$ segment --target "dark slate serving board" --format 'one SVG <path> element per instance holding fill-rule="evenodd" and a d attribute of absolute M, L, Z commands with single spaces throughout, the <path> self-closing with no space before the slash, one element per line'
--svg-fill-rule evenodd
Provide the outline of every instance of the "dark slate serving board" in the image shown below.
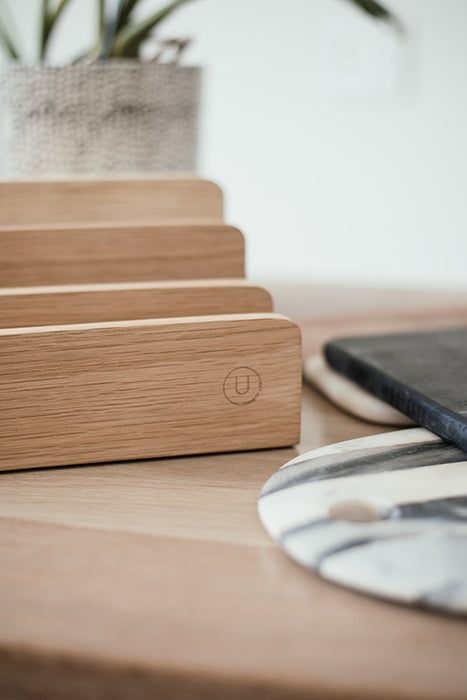
<path fill-rule="evenodd" d="M 329 342 L 325 348 L 325 356 L 331 366 L 409 417 L 416 423 L 422 425 L 462 450 L 467 451 L 467 328 L 433 332 L 348 338 L 339 339 Z"/>

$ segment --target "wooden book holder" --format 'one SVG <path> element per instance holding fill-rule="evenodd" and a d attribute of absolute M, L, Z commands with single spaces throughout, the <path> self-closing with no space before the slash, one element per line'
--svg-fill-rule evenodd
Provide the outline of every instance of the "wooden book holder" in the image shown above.
<path fill-rule="evenodd" d="M 222 193 L 215 184 L 192 178 L 141 178 L 137 180 L 116 180 L 0 183 L 0 471 L 201 453 L 290 446 L 299 440 L 301 384 L 301 343 L 299 327 L 283 317 L 272 314 L 272 302 L 268 292 L 241 279 L 244 275 L 244 242 L 242 232 L 222 222 Z"/>
<path fill-rule="evenodd" d="M 242 280 L 196 280 L 196 281 L 72 286 L 9 288 L 0 290 L 0 328 L 15 328 L 32 326 L 57 325 L 98 322 L 224 314 L 272 312 L 272 298 L 266 290 Z"/>
<path fill-rule="evenodd" d="M 236 228 L 223 224 L 155 224 L 148 225 L 103 225 L 43 228 L 0 228 L 0 287 L 12 287 L 126 282 L 220 278 L 239 278 L 244 276 L 244 241 L 242 233 Z"/>
<path fill-rule="evenodd" d="M 220 188 L 214 183 L 196 178 L 170 177 L 144 177 L 135 179 L 124 179 L 120 178 L 91 180 L 33 181 L 0 182 L 0 227 L 17 227 L 59 225 L 94 225 L 98 223 L 137 224 L 169 221 L 202 222 L 221 222 L 223 214 L 223 197 Z"/>
<path fill-rule="evenodd" d="M 300 331 L 293 322 L 273 314 L 249 314 L 198 317 L 187 319 L 143 320 L 0 330 L 0 391 L 2 398 L 0 429 L 0 470 L 8 470 L 189 454 L 289 446 L 299 441 L 301 382 L 301 352 Z"/>

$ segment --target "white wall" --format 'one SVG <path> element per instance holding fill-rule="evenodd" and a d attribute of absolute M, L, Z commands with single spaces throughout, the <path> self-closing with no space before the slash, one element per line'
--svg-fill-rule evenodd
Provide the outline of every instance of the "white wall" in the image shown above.
<path fill-rule="evenodd" d="M 196 39 L 185 60 L 205 66 L 200 173 L 224 186 L 227 218 L 247 234 L 249 275 L 254 278 L 467 288 L 467 40 L 467 2 L 463 0 L 386 0 L 406 25 L 407 35 L 404 40 L 368 19 L 343 0 L 195 0 L 167 22 L 161 34 L 191 36 Z M 77 0 L 54 54 L 62 59 L 81 46 L 80 32 L 92 16 L 93 0 Z M 32 22 L 31 8 L 38 7 L 38 0 L 14 0 L 15 11 Z M 145 0 L 146 7 L 159 6 L 156 0 Z"/>

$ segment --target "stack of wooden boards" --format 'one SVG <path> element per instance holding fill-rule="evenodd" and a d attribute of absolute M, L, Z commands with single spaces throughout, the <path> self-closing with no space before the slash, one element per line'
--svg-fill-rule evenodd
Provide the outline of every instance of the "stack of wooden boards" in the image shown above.
<path fill-rule="evenodd" d="M 241 231 L 223 222 L 223 197 L 217 185 L 200 179 L 149 179 L 0 183 L 0 470 L 17 469 L 201 453 L 288 446 L 299 441 L 301 381 L 301 346 L 299 329 L 292 321 L 272 313 L 272 300 L 267 291 L 244 280 L 244 240 Z"/>

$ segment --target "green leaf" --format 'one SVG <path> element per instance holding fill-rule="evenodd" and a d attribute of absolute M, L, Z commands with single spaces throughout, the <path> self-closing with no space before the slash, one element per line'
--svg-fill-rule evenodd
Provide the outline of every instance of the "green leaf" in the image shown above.
<path fill-rule="evenodd" d="M 39 53 L 39 57 L 42 62 L 45 59 L 52 31 L 56 24 L 58 19 L 69 2 L 69 0 L 55 0 L 52 4 L 50 0 L 42 0 L 41 27 L 41 32 Z"/>
<path fill-rule="evenodd" d="M 135 8 L 139 4 L 140 0 L 126 0 L 120 19 L 118 28 L 119 30 L 128 23 Z"/>
<path fill-rule="evenodd" d="M 20 59 L 20 53 L 10 30 L 7 25 L 5 18 L 8 17 L 7 9 L 3 2 L 0 1 L 0 44 L 3 48 L 9 57 L 16 60 Z M 9 23 L 11 26 L 11 19 Z"/>
<path fill-rule="evenodd" d="M 364 12 L 374 18 L 391 24 L 400 31 L 403 32 L 403 25 L 397 17 L 385 7 L 375 0 L 349 0 Z"/>
<path fill-rule="evenodd" d="M 119 31 L 111 53 L 111 57 L 137 57 L 141 43 L 145 40 L 153 29 L 179 7 L 193 0 L 173 0 L 173 1 L 153 15 L 137 23 L 129 24 Z"/>
<path fill-rule="evenodd" d="M 124 10 L 128 0 L 107 0 L 100 3 L 100 16 L 101 28 L 98 59 L 105 59 L 109 58 L 111 53 Z"/>

